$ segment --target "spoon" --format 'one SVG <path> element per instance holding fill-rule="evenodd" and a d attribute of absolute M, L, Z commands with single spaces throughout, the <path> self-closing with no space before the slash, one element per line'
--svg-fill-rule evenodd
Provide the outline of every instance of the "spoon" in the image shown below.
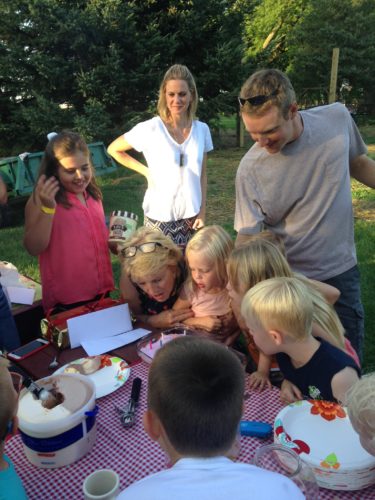
<path fill-rule="evenodd" d="M 53 369 L 57 367 L 59 365 L 58 358 L 57 354 L 54 359 L 53 359 L 49 365 L 48 369 Z"/>

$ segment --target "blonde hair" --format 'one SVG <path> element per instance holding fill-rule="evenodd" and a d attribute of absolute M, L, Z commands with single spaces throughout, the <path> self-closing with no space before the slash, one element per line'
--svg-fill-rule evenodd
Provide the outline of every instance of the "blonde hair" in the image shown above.
<path fill-rule="evenodd" d="M 193 251 L 195 252 L 199 252 L 209 260 L 213 264 L 217 278 L 220 284 L 220 288 L 225 288 L 228 280 L 226 267 L 227 261 L 234 245 L 230 235 L 219 225 L 205 226 L 197 232 L 188 242 L 185 253 L 187 261 L 189 261 L 189 253 Z M 186 285 L 190 291 L 196 291 L 196 286 L 192 278 L 190 270 L 188 265 L 188 279 L 187 277 Z"/>
<path fill-rule="evenodd" d="M 296 102 L 296 97 L 294 89 L 288 77 L 282 71 L 275 69 L 264 69 L 256 72 L 250 76 L 242 86 L 240 93 L 240 98 L 248 98 L 258 96 L 269 96 L 277 90 L 277 94 L 259 105 L 252 105 L 248 102 L 241 108 L 241 112 L 253 116 L 263 116 L 275 105 L 280 111 L 282 116 L 287 120 L 289 110 L 291 105 Z"/>
<path fill-rule="evenodd" d="M 344 337 L 345 330 L 333 306 L 329 304 L 320 291 L 314 284 L 313 282 L 304 276 L 296 273 L 295 277 L 303 282 L 308 287 L 313 303 L 314 312 L 313 321 L 325 332 L 332 338 L 332 343 L 340 349 L 345 350 L 345 335 Z"/>
<path fill-rule="evenodd" d="M 146 227 L 141 227 L 125 243 L 123 250 L 133 246 L 139 246 L 145 243 L 158 243 L 162 246 L 156 246 L 155 251 L 148 253 L 142 253 L 142 251 L 137 251 L 133 257 L 122 257 L 122 268 L 132 281 L 142 279 L 146 276 L 154 274 L 169 266 L 176 267 L 178 272 L 179 264 L 183 264 L 183 257 L 181 251 L 170 238 L 166 236 L 159 230 Z"/>
<path fill-rule="evenodd" d="M 247 292 L 242 302 L 241 309 L 241 313 L 247 324 L 251 324 L 268 331 L 273 329 L 280 330 L 296 340 L 301 340 L 306 338 L 311 334 L 313 318 L 313 304 L 309 290 L 301 281 L 296 278 L 272 278 L 261 282 L 256 285 Z"/>
<path fill-rule="evenodd" d="M 373 434 L 373 440 L 375 437 L 375 372 L 364 376 L 355 383 L 347 392 L 346 399 L 348 413 L 351 421 L 359 424 L 360 426 L 365 428 L 368 432 Z"/>
<path fill-rule="evenodd" d="M 249 234 L 241 234 L 241 245 L 236 245 L 237 247 L 245 245 L 253 241 L 264 240 L 268 241 L 276 246 L 280 251 L 284 257 L 286 257 L 286 253 L 284 244 L 281 238 L 273 232 L 269 230 L 264 230 L 257 233 Z"/>
<path fill-rule="evenodd" d="M 286 259 L 274 244 L 264 239 L 255 239 L 234 249 L 229 258 L 227 267 L 229 280 L 231 285 L 236 292 L 243 293 L 251 288 L 263 280 L 279 276 L 289 277 L 293 277 L 293 273 Z"/>
<path fill-rule="evenodd" d="M 281 252 L 274 244 L 267 240 L 262 238 L 255 238 L 246 244 L 235 248 L 229 258 L 227 269 L 230 283 L 234 290 L 238 293 L 243 293 L 250 289 L 262 281 L 267 279 L 279 277 L 296 278 L 303 282 L 308 289 L 313 303 L 313 321 L 325 331 L 332 339 L 332 343 L 341 349 L 345 348 L 344 339 L 344 329 L 334 308 L 329 304 L 321 293 L 308 278 L 292 271 L 288 262 Z"/>
<path fill-rule="evenodd" d="M 4 358 L 0 357 L 0 425 L 0 438 L 6 434 L 7 427 L 9 422 L 15 414 L 16 404 L 16 400 L 14 394 L 13 386 L 11 380 L 8 370 L 9 361 Z"/>
<path fill-rule="evenodd" d="M 198 103 L 198 95 L 195 81 L 190 71 L 185 65 L 175 64 L 168 69 L 164 76 L 160 86 L 157 108 L 158 113 L 161 119 L 165 122 L 169 121 L 170 117 L 170 112 L 167 107 L 165 94 L 167 82 L 171 80 L 183 80 L 187 83 L 191 96 L 191 101 L 187 110 L 188 120 L 191 121 L 194 119 Z"/>

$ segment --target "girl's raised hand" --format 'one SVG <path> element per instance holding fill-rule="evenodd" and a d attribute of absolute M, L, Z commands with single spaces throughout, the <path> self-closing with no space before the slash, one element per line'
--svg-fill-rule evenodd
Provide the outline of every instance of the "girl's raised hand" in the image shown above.
<path fill-rule="evenodd" d="M 45 206 L 49 208 L 56 208 L 56 202 L 55 197 L 60 188 L 59 181 L 53 176 L 47 179 L 46 175 L 41 175 L 36 185 L 35 192 L 36 196 L 39 198 L 41 205 Z"/>
<path fill-rule="evenodd" d="M 252 372 L 249 378 L 249 387 L 252 389 L 256 389 L 263 390 L 266 386 L 271 389 L 272 385 L 270 380 L 268 374 L 258 371 Z"/>

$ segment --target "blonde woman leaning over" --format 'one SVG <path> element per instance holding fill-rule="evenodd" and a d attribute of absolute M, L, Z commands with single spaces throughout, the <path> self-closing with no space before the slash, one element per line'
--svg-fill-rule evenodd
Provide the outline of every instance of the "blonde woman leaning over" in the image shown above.
<path fill-rule="evenodd" d="M 190 309 L 183 309 L 173 312 L 172 307 L 176 301 L 185 278 L 185 270 L 184 261 L 181 250 L 166 236 L 158 230 L 145 227 L 140 227 L 126 243 L 121 251 L 122 259 L 122 269 L 120 287 L 122 296 L 129 306 L 133 314 L 140 320 L 155 328 L 165 328 L 184 321 L 193 315 Z"/>
<path fill-rule="evenodd" d="M 322 338 L 352 356 L 358 364 L 358 358 L 349 342 L 344 336 L 344 330 L 334 309 L 328 301 L 336 295 L 335 288 L 323 283 L 308 279 L 301 275 L 293 273 L 287 261 L 278 248 L 267 240 L 257 239 L 238 247 L 231 254 L 228 263 L 228 283 L 229 291 L 232 301 L 232 307 L 242 331 L 248 335 L 248 345 L 249 351 L 257 364 L 257 370 L 250 375 L 250 386 L 262 388 L 266 385 L 270 385 L 269 374 L 271 363 L 271 357 L 267 356 L 256 347 L 251 336 L 248 332 L 240 311 L 241 302 L 246 292 L 260 282 L 273 277 L 297 277 L 308 286 L 314 305 L 314 312 L 313 335 Z"/>
<path fill-rule="evenodd" d="M 175 64 L 168 69 L 161 83 L 157 108 L 158 116 L 140 123 L 110 144 L 108 151 L 119 163 L 145 176 L 148 181 L 148 187 L 143 201 L 144 219 L 145 226 L 156 228 L 172 238 L 177 245 L 184 247 L 196 229 L 204 227 L 206 204 L 206 153 L 213 149 L 211 136 L 208 126 L 194 118 L 198 102 L 198 96 L 194 78 L 186 66 Z M 128 153 L 133 148 L 145 156 L 147 167 Z"/>

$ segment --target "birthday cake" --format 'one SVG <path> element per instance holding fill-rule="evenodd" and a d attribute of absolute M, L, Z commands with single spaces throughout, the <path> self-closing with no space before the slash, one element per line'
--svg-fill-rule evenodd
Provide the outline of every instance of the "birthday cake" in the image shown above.
<path fill-rule="evenodd" d="M 160 348 L 167 343 L 176 338 L 182 335 L 179 333 L 172 333 L 168 334 L 164 333 L 160 333 L 162 334 L 152 335 L 147 337 L 140 342 L 137 347 L 137 351 L 139 356 L 147 363 L 151 363 L 155 355 Z"/>
<path fill-rule="evenodd" d="M 310 466 L 320 487 L 337 490 L 357 490 L 365 488 L 375 483 L 375 458 L 366 452 L 361 446 L 358 435 L 353 429 L 345 408 L 335 403 L 315 400 L 307 400 L 291 404 L 281 410 L 274 421 L 274 441 L 292 449 L 298 454 L 302 460 Z"/>

